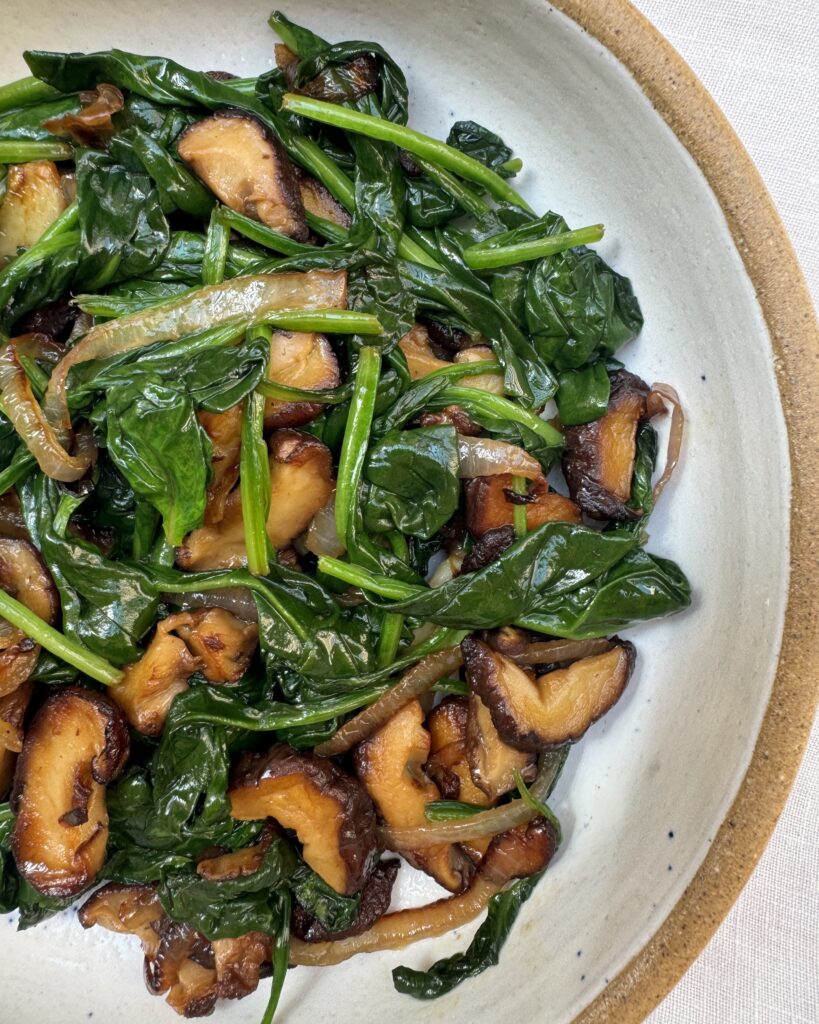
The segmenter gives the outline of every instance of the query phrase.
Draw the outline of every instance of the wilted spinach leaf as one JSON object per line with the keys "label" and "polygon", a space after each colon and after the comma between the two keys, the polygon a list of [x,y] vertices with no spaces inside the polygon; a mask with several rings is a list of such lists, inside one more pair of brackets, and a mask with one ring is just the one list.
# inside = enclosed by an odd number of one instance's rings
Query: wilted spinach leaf
{"label": "wilted spinach leaf", "polygon": [[512,151],[498,135],[474,121],[457,121],[449,132],[447,143],[486,165],[503,177],[511,177],[515,173],[504,169],[503,164],[512,158]]}
{"label": "wilted spinach leaf", "polygon": [[579,369],[562,371],[558,376],[559,388],[555,397],[562,426],[572,426],[586,423],[599,418],[606,413],[610,391],[610,381],[604,362],[597,362]]}
{"label": "wilted spinach leaf", "polygon": [[356,919],[361,899],[360,894],[352,896],[344,896],[330,886],[304,862],[300,861],[288,882],[295,898],[303,908],[319,921],[321,925],[331,932],[341,931],[352,926]]}

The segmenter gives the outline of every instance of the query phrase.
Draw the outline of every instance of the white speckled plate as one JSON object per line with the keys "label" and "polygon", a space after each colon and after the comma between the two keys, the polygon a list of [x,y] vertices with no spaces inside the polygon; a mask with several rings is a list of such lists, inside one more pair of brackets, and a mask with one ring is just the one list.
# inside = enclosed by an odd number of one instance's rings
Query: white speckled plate
{"label": "white speckled plate", "polygon": [[[565,846],[523,912],[499,966],[430,1005],[394,993],[389,970],[399,962],[420,966],[465,946],[470,930],[402,952],[362,958],[327,972],[298,969],[287,978],[280,1021],[346,1022],[384,1018],[404,1023],[446,1019],[451,1024],[494,1020],[497,1016],[562,1023],[581,1013],[657,932],[700,867],[748,768],[776,672],[788,587],[789,455],[768,330],[722,209],[701,170],[629,74],[594,37],[542,2],[352,0],[344,5],[303,0],[285,11],[330,38],[380,40],[409,74],[413,125],[443,138],[454,119],[473,118],[499,131],[526,163],[520,187],[533,206],[558,210],[574,225],[605,221],[604,257],[632,279],[645,315],[646,329],[620,356],[645,379],[667,381],[679,388],[689,421],[684,458],[651,523],[651,550],[679,561],[694,584],[694,608],[676,618],[629,631],[639,650],[638,670],[623,700],[573,752],[553,803],[564,824]],[[194,67],[249,74],[271,66],[274,38],[266,25],[268,2],[121,0],[116,5],[87,0],[26,0],[5,23],[0,38],[0,79],[23,75],[23,48],[93,50],[112,46],[172,56]],[[10,921],[0,925],[1,1018],[16,1024],[171,1021],[176,1015],[144,990],[137,943],[97,930],[85,933],[70,913],[19,935]],[[219,1005],[214,1020],[256,1022],[267,996],[261,992],[239,1003]],[[600,1019],[637,1020],[634,1007]]]}

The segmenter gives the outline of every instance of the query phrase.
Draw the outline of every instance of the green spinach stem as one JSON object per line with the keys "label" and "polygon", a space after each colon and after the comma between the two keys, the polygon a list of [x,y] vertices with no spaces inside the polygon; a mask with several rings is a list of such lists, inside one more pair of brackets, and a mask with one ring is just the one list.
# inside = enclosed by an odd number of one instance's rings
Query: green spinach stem
{"label": "green spinach stem", "polygon": [[336,529],[339,538],[346,538],[352,518],[352,510],[359,497],[358,492],[370,434],[381,367],[381,350],[373,346],[365,346],[360,350],[350,408],[344,435],[338,469],[335,505]]}
{"label": "green spinach stem", "polygon": [[52,627],[23,604],[12,597],[4,591],[0,589],[0,616],[20,630],[45,649],[84,674],[105,685],[114,685],[120,682],[123,677],[123,672],[75,641],[67,637]]}
{"label": "green spinach stem", "polygon": [[44,102],[57,98],[60,94],[56,89],[33,76],[27,76],[0,87],[0,112]]}
{"label": "green spinach stem", "polygon": [[54,141],[0,140],[0,163],[19,164],[37,160],[47,160],[60,161],[72,159],[73,149],[69,143],[55,139]]}
{"label": "green spinach stem", "polygon": [[222,283],[224,279],[230,241],[230,230],[222,214],[222,208],[215,206],[211,213],[206,239],[202,263],[202,285],[213,285]]}
{"label": "green spinach stem", "polygon": [[240,490],[245,541],[249,571],[256,576],[266,576],[269,570],[269,553],[266,526],[270,503],[270,474],[268,466],[268,453],[263,434],[265,399],[263,395],[255,392],[247,397],[243,414],[240,456]]}
{"label": "green spinach stem", "polygon": [[261,1020],[260,1024],[272,1024],[281,994],[288,968],[290,940],[290,923],[292,899],[290,889],[283,888],[277,893],[280,904],[279,927],[275,937],[272,961],[272,987],[268,1002]]}
{"label": "green spinach stem", "polygon": [[546,236],[542,238],[509,245],[493,244],[492,237],[467,248],[463,252],[464,260],[471,269],[479,270],[503,267],[552,255],[578,246],[591,244],[600,241],[604,234],[604,226],[600,224],[590,226]]}

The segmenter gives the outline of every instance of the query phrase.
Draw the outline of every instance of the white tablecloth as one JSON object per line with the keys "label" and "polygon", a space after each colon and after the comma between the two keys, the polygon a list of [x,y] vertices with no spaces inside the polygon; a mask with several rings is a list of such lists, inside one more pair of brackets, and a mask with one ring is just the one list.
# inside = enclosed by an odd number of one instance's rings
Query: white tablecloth
{"label": "white tablecloth", "polygon": [[[815,301],[819,306],[819,0],[633,0],[639,8],[681,53],[721,106],[761,171],[795,246]],[[737,904],[695,964],[648,1021],[657,1024],[819,1024],[819,726],[818,722],[797,782],[769,846]]]}

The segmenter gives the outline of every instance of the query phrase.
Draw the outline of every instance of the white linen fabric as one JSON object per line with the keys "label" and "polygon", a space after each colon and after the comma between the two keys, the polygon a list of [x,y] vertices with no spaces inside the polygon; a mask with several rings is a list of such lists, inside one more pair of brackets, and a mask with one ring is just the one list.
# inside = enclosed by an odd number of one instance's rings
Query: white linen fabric
{"label": "white linen fabric", "polygon": [[[762,174],[795,247],[815,302],[819,301],[819,0],[632,0],[685,58],[726,114]],[[815,1024],[819,1020],[819,725],[817,721],[798,779],[770,844],[737,903],[708,946],[673,991],[647,1020],[649,1024]]]}

